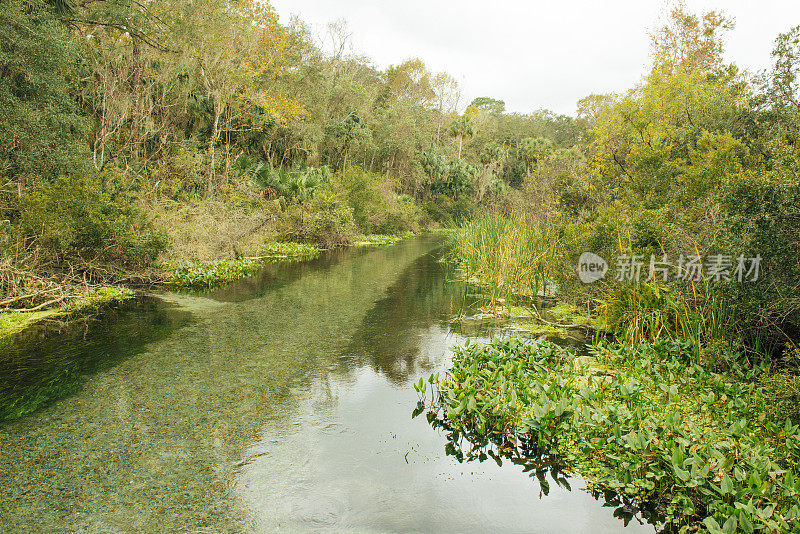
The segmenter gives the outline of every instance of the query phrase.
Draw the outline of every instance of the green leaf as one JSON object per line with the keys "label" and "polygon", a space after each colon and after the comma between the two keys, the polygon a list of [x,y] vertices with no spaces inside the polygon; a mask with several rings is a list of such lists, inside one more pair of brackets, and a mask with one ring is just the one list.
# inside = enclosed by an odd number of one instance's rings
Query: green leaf
{"label": "green leaf", "polygon": [[748,534],[752,534],[754,531],[754,527],[752,523],[747,515],[744,511],[741,511],[739,515],[739,525],[742,531]]}
{"label": "green leaf", "polygon": [[730,478],[727,474],[724,474],[720,485],[721,491],[723,495],[727,495],[732,493],[734,489],[733,484]]}
{"label": "green leaf", "polygon": [[718,523],[714,518],[709,516],[702,521],[711,534],[725,534],[722,529]]}

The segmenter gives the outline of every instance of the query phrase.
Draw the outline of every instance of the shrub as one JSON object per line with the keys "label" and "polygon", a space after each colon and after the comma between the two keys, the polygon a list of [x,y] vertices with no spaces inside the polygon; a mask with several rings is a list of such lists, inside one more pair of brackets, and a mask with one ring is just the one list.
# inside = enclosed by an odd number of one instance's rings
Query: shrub
{"label": "shrub", "polygon": [[476,208],[475,204],[468,198],[463,196],[455,200],[443,194],[434,194],[431,198],[422,203],[422,208],[428,217],[433,221],[441,225],[450,227],[457,226],[471,220],[475,212]]}
{"label": "shrub", "polygon": [[388,182],[380,176],[363,170],[357,167],[352,167],[337,176],[332,183],[332,188],[343,193],[353,212],[354,221],[362,233],[397,234],[418,230],[420,215],[419,211],[411,198],[406,196],[404,200],[395,193],[392,183]]}
{"label": "shrub", "polygon": [[290,168],[280,167],[274,168],[268,163],[260,162],[246,171],[257,185],[262,188],[270,190],[290,201],[307,202],[313,198],[317,190],[329,182],[331,178],[330,169],[326,166],[317,169],[298,166]]}
{"label": "shrub", "polygon": [[318,244],[326,248],[350,244],[357,233],[352,207],[349,206],[341,194],[336,194],[328,188],[321,191],[310,201],[303,205],[292,206],[287,211],[284,226],[284,233],[293,238]]}
{"label": "shrub", "polygon": [[71,256],[92,257],[92,259],[111,260],[129,264],[144,265],[151,263],[166,248],[166,241],[163,235],[155,231],[143,212],[134,203],[131,192],[119,176],[109,174],[97,175],[72,175],[58,178],[51,183],[41,185],[25,194],[20,203],[20,228],[24,237],[36,240],[37,245],[59,261]]}
{"label": "shrub", "polygon": [[729,296],[738,311],[736,324],[741,331],[746,332],[749,342],[776,353],[786,340],[800,339],[800,301],[797,297],[797,289],[800,278],[800,233],[797,229],[800,218],[800,155],[795,149],[780,145],[773,148],[774,169],[763,173],[745,172],[728,175],[718,192],[723,220],[721,241],[726,249],[751,255],[760,254],[763,258],[759,280],[753,284],[738,284]]}

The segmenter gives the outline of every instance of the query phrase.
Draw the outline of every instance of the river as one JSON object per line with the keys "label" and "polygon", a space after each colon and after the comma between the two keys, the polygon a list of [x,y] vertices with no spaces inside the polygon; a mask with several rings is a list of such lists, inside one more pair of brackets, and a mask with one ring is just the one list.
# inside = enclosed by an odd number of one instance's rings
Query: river
{"label": "river", "polygon": [[[580,479],[571,479],[572,491],[554,486],[545,497],[537,481],[511,463],[461,463],[445,453],[446,438],[422,417],[410,418],[418,397],[411,383],[447,366],[450,347],[467,339],[450,325],[465,304],[463,286],[447,281],[439,238],[418,238],[390,247],[333,251],[308,263],[271,265],[258,276],[205,295],[166,294],[137,300],[77,329],[29,334],[0,357],[0,385],[6,404],[14,400],[42,407],[25,417],[0,425],[0,532],[257,532],[511,532],[566,533],[654,532],[634,520],[625,529],[611,508],[584,491]],[[470,336],[481,340],[487,333],[479,329]]]}

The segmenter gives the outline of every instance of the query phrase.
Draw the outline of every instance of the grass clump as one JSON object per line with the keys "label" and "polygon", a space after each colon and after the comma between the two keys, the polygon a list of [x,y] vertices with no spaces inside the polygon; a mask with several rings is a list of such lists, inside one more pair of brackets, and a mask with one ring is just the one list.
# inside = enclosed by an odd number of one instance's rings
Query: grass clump
{"label": "grass clump", "polygon": [[[800,433],[797,425],[769,410],[769,391],[757,381],[768,369],[740,366],[736,355],[727,355],[727,368],[720,372],[699,363],[690,344],[659,340],[639,345],[600,344],[591,348],[592,358],[578,357],[575,352],[542,340],[531,344],[513,339],[459,347],[445,379],[430,378],[435,390],[429,406],[434,416],[443,418],[455,436],[467,435],[476,448],[493,442],[501,452],[519,442],[529,443],[529,454],[553,457],[569,471],[584,476],[593,490],[610,490],[656,513],[658,520],[677,531],[738,532],[787,532],[800,527]],[[416,387],[424,396],[428,387],[422,381]]]}
{"label": "grass clump", "polygon": [[558,268],[562,252],[558,235],[546,224],[522,217],[516,218],[507,218],[500,215],[485,215],[462,227],[450,236],[452,256],[457,262],[463,278],[482,286],[493,305],[502,299],[510,303],[514,295],[543,296],[552,291],[554,281],[558,275]]}

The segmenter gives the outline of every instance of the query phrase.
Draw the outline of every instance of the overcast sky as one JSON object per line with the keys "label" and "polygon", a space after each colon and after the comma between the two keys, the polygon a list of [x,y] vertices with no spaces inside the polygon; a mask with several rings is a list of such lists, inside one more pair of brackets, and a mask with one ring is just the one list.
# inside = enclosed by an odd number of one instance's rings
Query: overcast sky
{"label": "overcast sky", "polygon": [[[352,32],[355,52],[368,55],[380,69],[414,56],[423,59],[430,70],[448,72],[460,82],[463,105],[480,95],[505,100],[508,111],[529,112],[542,107],[573,116],[577,100],[591,93],[622,92],[640,79],[648,63],[649,43],[648,30],[654,27],[663,11],[663,0],[393,0],[272,0],[283,22],[287,23],[292,15],[298,15],[319,35],[324,34],[327,22],[344,18]],[[727,57],[742,67],[757,71],[768,66],[774,37],[800,23],[800,0],[687,0],[688,7],[695,12],[719,8],[736,20],[736,27],[728,36]]]}

